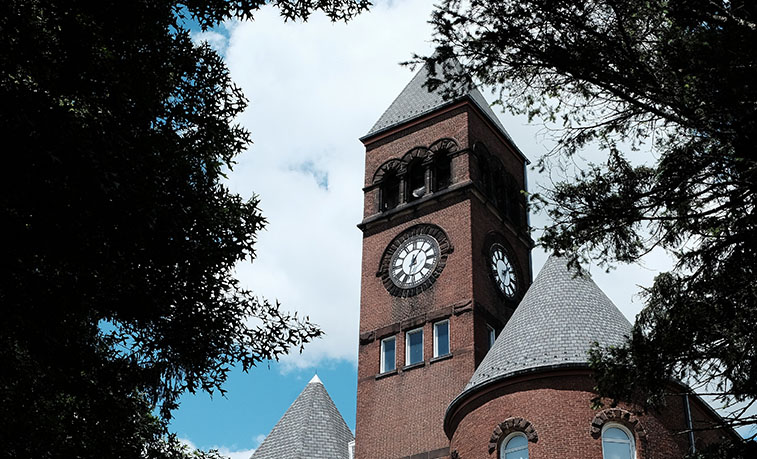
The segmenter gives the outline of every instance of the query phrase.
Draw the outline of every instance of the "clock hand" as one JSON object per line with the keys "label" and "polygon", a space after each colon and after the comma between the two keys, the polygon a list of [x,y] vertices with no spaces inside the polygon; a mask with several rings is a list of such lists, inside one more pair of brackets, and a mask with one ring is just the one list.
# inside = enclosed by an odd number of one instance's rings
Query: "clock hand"
{"label": "clock hand", "polygon": [[411,272],[412,270],[412,269],[415,264],[417,259],[418,253],[416,253],[412,256],[410,266]]}

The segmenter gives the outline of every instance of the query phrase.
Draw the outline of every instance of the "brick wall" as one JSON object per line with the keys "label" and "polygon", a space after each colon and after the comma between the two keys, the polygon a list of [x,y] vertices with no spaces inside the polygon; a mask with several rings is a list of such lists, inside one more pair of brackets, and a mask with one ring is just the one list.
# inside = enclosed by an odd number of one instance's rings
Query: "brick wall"
{"label": "brick wall", "polygon": [[[449,443],[442,426],[446,406],[462,391],[486,351],[486,323],[496,322],[502,327],[512,311],[494,304],[501,299],[488,276],[482,235],[495,229],[505,235],[507,230],[483,203],[481,194],[474,190],[470,142],[471,123],[482,124],[474,130],[481,137],[486,137],[490,151],[509,155],[494,134],[485,134],[489,127],[467,102],[460,102],[396,131],[382,134],[366,143],[365,193],[363,231],[359,360],[355,457],[359,459],[398,458],[428,459],[447,456]],[[378,208],[378,190],[372,186],[375,171],[388,160],[400,158],[414,147],[427,147],[442,138],[455,139],[460,151],[452,157],[452,185],[447,189],[381,214]],[[392,296],[377,275],[382,258],[389,244],[405,230],[419,224],[433,224],[443,229],[453,248],[438,279],[429,289],[410,297]],[[422,326],[424,333],[424,362],[405,369],[405,331]],[[450,357],[433,359],[433,322],[445,319],[450,321]],[[396,336],[396,371],[380,375],[380,339]],[[517,256],[524,258],[520,263],[524,273],[528,266],[528,245],[520,244]],[[522,163],[509,172],[515,176],[522,176]],[[474,279],[478,276],[480,287],[474,291]]]}
{"label": "brick wall", "polygon": [[[536,434],[536,441],[529,441],[529,459],[563,458],[602,459],[601,426],[606,422],[614,422],[626,426],[634,435],[637,459],[683,457],[689,448],[686,435],[678,434],[686,425],[680,396],[672,396],[666,409],[661,413],[651,412],[645,413],[634,406],[622,403],[613,409],[606,404],[606,410],[592,410],[591,405],[593,381],[588,370],[572,369],[530,374],[512,378],[483,389],[460,406],[458,411],[448,419],[448,432],[451,436],[450,450],[458,453],[460,459],[491,459],[497,457],[499,443],[509,433],[498,426],[508,419],[520,419],[527,421]],[[721,434],[711,432],[699,435],[703,444],[718,439]],[[703,410],[696,415],[705,415]]]}

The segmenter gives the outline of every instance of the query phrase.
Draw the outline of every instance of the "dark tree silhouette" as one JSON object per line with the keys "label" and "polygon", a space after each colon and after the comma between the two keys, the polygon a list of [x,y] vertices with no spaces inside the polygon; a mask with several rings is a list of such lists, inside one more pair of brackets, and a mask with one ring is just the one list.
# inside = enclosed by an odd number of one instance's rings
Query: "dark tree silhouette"
{"label": "dark tree silhouette", "polygon": [[[606,163],[591,165],[571,180],[559,182],[531,202],[546,208],[552,222],[539,241],[553,251],[569,255],[573,261],[592,259],[604,264],[634,262],[658,246],[675,256],[676,269],[658,276],[645,292],[645,304],[626,346],[618,349],[595,349],[591,356],[601,396],[661,404],[671,378],[692,382],[695,390],[715,391],[726,404],[751,403],[757,395],[757,171],[755,148],[757,133],[757,3],[740,0],[542,0],[468,1],[444,0],[432,18],[439,52],[426,60],[441,70],[428,84],[439,85],[445,78],[464,84],[471,78],[501,89],[499,102],[510,110],[562,126],[554,154],[571,156],[590,143],[598,144],[607,154]],[[757,417],[739,409],[723,419],[730,426],[756,423]],[[656,162],[638,167],[630,160],[641,145],[655,153]],[[460,59],[464,73],[437,65],[454,56]],[[538,163],[546,168],[549,155]]]}
{"label": "dark tree silhouette", "polygon": [[317,327],[241,289],[231,270],[237,262],[254,257],[255,234],[266,224],[254,198],[246,201],[228,191],[222,180],[234,157],[249,144],[249,134],[233,121],[247,103],[219,55],[207,46],[194,44],[184,24],[192,20],[205,29],[229,18],[248,18],[266,2],[279,8],[284,20],[307,19],[312,11],[321,11],[334,20],[346,20],[367,8],[366,0],[277,0],[97,1],[6,0],[0,3],[0,129],[4,146],[0,182],[0,218],[4,235],[0,257],[0,368],[0,427],[3,457],[96,457],[182,457],[187,454],[166,427],[183,391],[220,392],[230,367],[237,364],[246,369],[297,348],[321,334]]}

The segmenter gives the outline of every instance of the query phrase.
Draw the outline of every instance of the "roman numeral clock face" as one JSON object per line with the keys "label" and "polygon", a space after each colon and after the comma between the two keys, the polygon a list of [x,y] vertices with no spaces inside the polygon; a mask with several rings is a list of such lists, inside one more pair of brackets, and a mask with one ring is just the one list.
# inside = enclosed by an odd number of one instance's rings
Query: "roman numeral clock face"
{"label": "roman numeral clock face", "polygon": [[393,284],[402,289],[413,288],[425,282],[434,271],[439,263],[440,255],[439,243],[431,235],[417,235],[409,238],[400,245],[392,256],[389,268],[389,275]]}
{"label": "roman numeral clock face", "polygon": [[376,276],[381,278],[381,282],[389,293],[393,296],[406,298],[419,294],[431,288],[440,277],[449,256],[453,251],[453,247],[447,235],[442,228],[432,224],[418,224],[407,229],[395,237],[388,245],[381,258]]}
{"label": "roman numeral clock face", "polygon": [[513,299],[517,292],[517,279],[514,267],[507,255],[507,252],[501,244],[493,244],[490,253],[490,268],[495,282],[500,291],[509,299]]}

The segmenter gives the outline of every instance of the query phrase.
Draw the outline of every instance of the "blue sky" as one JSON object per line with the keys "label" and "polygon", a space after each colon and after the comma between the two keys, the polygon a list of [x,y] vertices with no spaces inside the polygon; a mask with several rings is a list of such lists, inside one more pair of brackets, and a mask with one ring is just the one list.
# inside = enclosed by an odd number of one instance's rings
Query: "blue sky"
{"label": "blue sky", "polygon": [[[269,368],[262,366],[246,374],[239,370],[233,370],[225,387],[228,391],[225,397],[217,396],[211,399],[207,394],[189,395],[182,398],[181,407],[172,423],[172,430],[182,439],[204,449],[219,448],[226,454],[237,453],[242,457],[249,457],[251,450],[257,446],[303,389],[316,369],[307,369],[283,372],[280,365],[273,363]],[[317,372],[349,427],[354,431],[356,403],[356,367],[350,361],[331,361],[318,368]]]}
{"label": "blue sky", "polygon": [[[181,439],[200,448],[217,448],[234,459],[246,458],[272,428],[316,371],[351,429],[355,424],[361,237],[356,225],[362,218],[362,196],[364,148],[357,139],[365,134],[413,76],[413,71],[397,64],[410,59],[413,53],[431,53],[429,17],[433,3],[426,0],[378,2],[371,11],[348,24],[333,24],[318,14],[307,23],[284,23],[274,9],[264,8],[251,23],[230,22],[208,33],[195,33],[196,40],[206,40],[224,55],[235,82],[241,86],[251,103],[238,121],[250,130],[254,144],[240,157],[227,185],[244,197],[260,195],[262,210],[270,225],[258,236],[256,261],[238,265],[236,272],[242,283],[264,298],[280,300],[285,307],[310,316],[327,334],[307,347],[303,354],[295,354],[246,374],[234,370],[226,386],[228,396],[211,399],[205,394],[184,396],[171,426]],[[631,321],[640,310],[639,285],[650,285],[655,274],[672,266],[664,253],[655,251],[641,265],[623,266],[609,273],[590,266],[595,281]],[[533,160],[549,150],[550,140],[541,126],[528,125],[525,119],[502,114],[495,108],[505,126],[522,151]],[[529,170],[530,189],[534,191],[551,179]],[[535,276],[547,257],[538,249],[533,254]],[[575,162],[600,159],[596,151],[589,151]],[[542,214],[530,217],[536,230],[546,222]]]}

